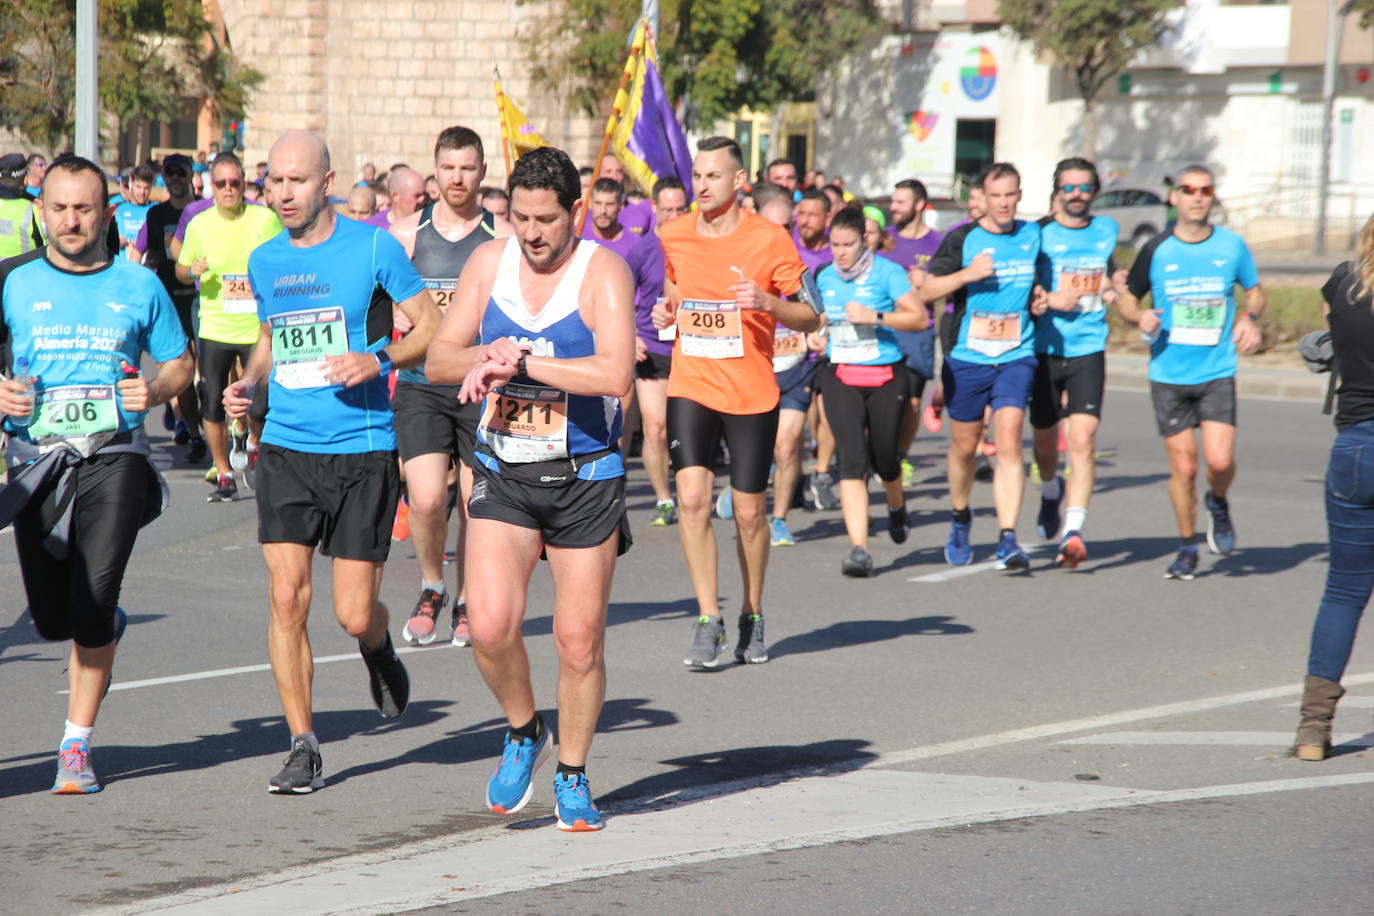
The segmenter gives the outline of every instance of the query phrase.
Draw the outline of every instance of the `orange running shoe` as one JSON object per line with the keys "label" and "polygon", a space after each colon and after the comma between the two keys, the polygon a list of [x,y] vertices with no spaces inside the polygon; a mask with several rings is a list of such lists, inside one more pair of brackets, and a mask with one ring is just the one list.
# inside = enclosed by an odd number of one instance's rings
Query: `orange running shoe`
{"label": "orange running shoe", "polygon": [[409,514],[410,510],[407,502],[402,498],[398,503],[392,530],[392,539],[398,541],[407,540],[410,536]]}

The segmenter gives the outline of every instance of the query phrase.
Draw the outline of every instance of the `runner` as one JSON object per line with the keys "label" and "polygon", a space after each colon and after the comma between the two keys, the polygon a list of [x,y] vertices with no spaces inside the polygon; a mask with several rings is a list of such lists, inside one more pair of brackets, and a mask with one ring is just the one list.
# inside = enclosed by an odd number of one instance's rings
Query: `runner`
{"label": "runner", "polygon": [[[88,160],[66,155],[54,162],[41,187],[48,246],[0,263],[0,309],[4,316],[3,332],[15,365],[13,377],[0,383],[0,406],[10,438],[3,524],[14,522],[15,541],[29,609],[39,635],[48,641],[72,640],[68,677],[67,713],[52,793],[92,794],[102,788],[91,761],[91,738],[127,617],[116,603],[139,529],[163,511],[163,488],[152,466],[143,420],[147,410],[169,400],[190,381],[192,363],[171,302],[154,275],[106,251],[102,236],[111,216],[102,171]],[[151,382],[135,371],[145,354],[159,365]],[[63,494],[73,494],[63,512]]]}
{"label": "runner", "polygon": [[344,207],[344,215],[351,219],[361,222],[368,222],[376,213],[376,193],[367,185],[359,184],[350,191]]}
{"label": "runner", "polygon": [[[555,738],[536,709],[521,629],[530,577],[542,553],[547,557],[554,582],[553,630],[559,661],[558,718],[561,734],[554,785],[556,821],[561,830],[588,831],[604,827],[586,776],[587,758],[605,693],[604,632],[614,559],[631,546],[624,502],[624,465],[618,446],[621,396],[630,388],[634,363],[634,292],[625,262],[594,243],[576,239],[579,182],[573,162],[560,150],[544,147],[523,155],[508,179],[516,237],[483,245],[472,255],[427,361],[430,377],[448,384],[463,378],[462,400],[486,399],[470,511],[472,530],[467,546],[473,644],[477,661],[508,722],[502,756],[486,787],[486,805],[498,813],[516,813],[530,801],[534,771],[547,759]],[[486,346],[470,346],[479,333]]]}
{"label": "runner", "polygon": [[[812,190],[804,192],[794,208],[792,236],[794,244],[803,262],[813,275],[833,259],[826,237],[832,211],[832,199],[821,191]],[[826,511],[838,508],[840,504],[834,490],[834,479],[830,470],[835,451],[835,442],[823,405],[823,395],[818,398],[808,398],[808,403],[813,405],[807,413],[817,441],[816,465],[809,487],[814,508],[818,511]],[[797,428],[795,417],[785,430],[791,442],[793,436],[800,437],[805,427]],[[796,473],[800,474],[799,459]]]}
{"label": "runner", "polygon": [[[1049,310],[1036,319],[1035,346],[1038,362],[1030,409],[1031,424],[1034,429],[1034,454],[1043,486],[1036,530],[1042,539],[1058,538],[1061,528],[1060,505],[1067,500],[1057,566],[1075,568],[1087,555],[1082,535],[1095,478],[1095,439],[1105,387],[1105,349],[1109,331],[1104,307],[1115,303],[1115,291],[1111,289],[1112,257],[1118,238],[1118,226],[1111,218],[1091,215],[1091,206],[1101,184],[1094,163],[1082,158],[1068,158],[1057,164],[1053,184],[1057,205],[1053,216],[1040,219],[1042,242],[1038,283],[1048,291]],[[1062,481],[1058,474],[1061,419],[1071,472]]]}
{"label": "runner", "polygon": [[40,196],[42,183],[48,166],[46,158],[42,154],[34,153],[27,158],[25,182],[25,189],[29,196],[36,198]]}
{"label": "runner", "polygon": [[[184,333],[191,342],[195,340],[193,316],[196,308],[197,290],[194,284],[182,282],[176,275],[176,259],[169,250],[175,230],[185,209],[193,200],[190,187],[191,161],[182,154],[173,154],[164,160],[162,168],[170,199],[153,206],[135,243],[135,250],[144,254],[144,265],[155,271],[172,301]],[[184,435],[188,448],[185,457],[186,463],[199,465],[207,459],[208,449],[202,434],[201,413],[196,385],[191,383],[174,399],[181,412],[181,419],[173,426],[178,443]]]}
{"label": "runner", "polygon": [[[1170,495],[1181,539],[1180,553],[1165,573],[1168,579],[1193,580],[1198,562],[1196,535],[1198,449],[1193,430],[1200,427],[1208,487],[1203,501],[1208,511],[1207,542],[1213,554],[1227,555],[1236,548],[1236,536],[1226,497],[1235,476],[1236,403],[1234,386],[1238,352],[1253,352],[1261,342],[1259,319],[1266,302],[1251,253],[1241,238],[1230,230],[1208,224],[1215,197],[1214,173],[1202,165],[1185,168],[1169,197],[1180,213],[1173,230],[1150,239],[1133,264],[1118,306],[1124,320],[1135,322],[1151,341],[1149,375],[1158,429],[1164,441],[1171,467]],[[1234,288],[1237,283],[1246,291],[1244,312],[1237,313]],[[1149,291],[1152,295],[1152,308],[1142,311],[1139,301]]]}
{"label": "runner", "polygon": [[[273,204],[287,229],[252,252],[247,271],[260,308],[261,338],[243,378],[227,387],[223,403],[230,417],[241,420],[248,414],[257,384],[270,384],[270,403],[257,474],[259,529],[269,580],[268,654],[290,734],[290,752],[282,770],[268,781],[269,793],[306,794],[324,786],[321,755],[312,724],[312,653],[307,629],[315,548],[332,559],[334,612],[342,628],[357,641],[369,674],[372,697],[382,716],[395,719],[405,711],[410,681],[389,637],[387,610],[377,599],[390,542],[391,520],[399,489],[396,451],[385,376],[393,368],[418,364],[439,318],[432,300],[399,244],[382,231],[337,216],[327,201],[335,182],[326,145],[312,133],[289,130],[268,151]],[[415,325],[409,336],[390,344],[391,308],[379,287]]]}
{"label": "runner", "polygon": [[[436,640],[438,615],[451,604],[444,579],[443,560],[448,531],[449,481],[452,468],[460,477],[459,524],[449,633],[452,644],[465,647],[470,641],[464,597],[466,516],[465,499],[471,490],[479,405],[458,403],[459,386],[431,384],[422,365],[400,371],[392,403],[396,435],[404,472],[410,531],[420,575],[419,599],[401,635],[408,643],[426,645]],[[435,174],[441,185],[441,200],[393,223],[392,235],[399,240],[443,314],[449,306],[466,263],[483,242],[512,235],[511,225],[479,208],[478,190],[486,172],[482,139],[467,127],[455,126],[441,131],[435,142]],[[397,317],[397,329],[410,330],[403,314]]]}
{"label": "runner", "polygon": [[[633,236],[642,236],[652,228],[654,219],[652,204],[647,201],[632,205],[624,205],[622,199],[622,207],[617,220],[623,228]],[[597,179],[610,179],[625,189],[626,177],[623,165],[614,154],[608,153],[601,160]],[[584,187],[583,196],[584,201],[591,200],[588,196],[588,189]],[[590,211],[588,211],[588,221],[590,221]]]}
{"label": "runner", "polygon": [[[886,231],[892,247],[878,253],[903,268],[913,288],[919,295],[928,273],[929,262],[940,246],[944,236],[925,224],[924,215],[930,201],[925,185],[917,179],[905,179],[896,184],[891,198],[892,226]],[[934,376],[936,327],[934,302],[926,302],[931,318],[928,326],[917,332],[894,331],[908,371],[910,386],[899,433],[898,448],[902,463],[903,485],[914,484],[914,469],[907,457],[920,424],[923,394],[927,384]],[[939,394],[933,394],[932,402],[940,398]]]}
{"label": "runner", "polygon": [[1030,560],[1015,539],[1024,486],[1024,470],[1021,454],[1021,430],[1035,372],[1032,316],[1045,311],[1044,292],[1035,286],[1035,267],[1040,248],[1040,227],[1015,217],[1021,194],[1019,173],[1010,163],[996,163],[985,171],[982,186],[988,212],[981,218],[948,233],[929,265],[929,275],[922,284],[922,295],[929,301],[954,296],[955,346],[946,352],[942,370],[943,390],[952,427],[947,462],[953,518],[945,552],[951,566],[972,563],[970,493],[972,486],[976,451],[983,436],[985,408],[991,407],[997,460],[993,482],[994,499],[1000,534],[995,560],[998,569],[1026,569]]}
{"label": "runner", "polygon": [[768,182],[783,188],[791,195],[794,203],[802,198],[798,190],[799,184],[797,166],[791,161],[785,158],[778,158],[767,164],[765,175]]}
{"label": "runner", "polygon": [[479,195],[481,208],[503,220],[509,220],[509,197],[506,191],[497,187],[487,187],[482,189]]}
{"label": "runner", "polygon": [[128,197],[115,208],[115,221],[119,235],[121,251],[126,249],[134,243],[146,220],[146,216],[152,206],[149,197],[157,174],[147,164],[136,167],[130,175]]}
{"label": "runner", "polygon": [[589,217],[585,222],[581,237],[596,241],[625,259],[642,237],[626,229],[619,221],[624,204],[624,192],[622,183],[602,177],[593,184],[589,205]]}
{"label": "runner", "polygon": [[247,366],[260,335],[257,302],[248,277],[249,256],[259,245],[279,234],[283,225],[271,208],[246,205],[243,195],[245,182],[242,164],[233,153],[219,153],[212,164],[210,173],[215,191],[213,206],[190,221],[176,264],[176,276],[184,283],[195,282],[199,291],[199,327],[196,353],[204,390],[202,423],[216,472],[214,487],[206,501],[229,502],[237,499],[237,486],[229,459],[229,436],[225,421],[223,394],[236,364]]}
{"label": "runner", "polygon": [[416,212],[429,200],[424,187],[424,179],[419,172],[407,166],[402,165],[393,167],[387,180],[387,192],[390,200],[387,208],[375,213],[367,222],[371,225],[388,230],[395,222]]}
{"label": "runner", "polygon": [[[635,380],[634,387],[640,410],[643,433],[642,460],[656,500],[651,526],[661,527],[677,523],[677,513],[670,486],[668,445],[666,425],[667,392],[673,346],[671,342],[661,340],[652,320],[652,311],[664,291],[664,254],[658,233],[651,229],[631,250],[626,258],[634,280],[637,330]],[[656,225],[662,226],[688,212],[686,189],[676,177],[658,179],[653,190]]]}
{"label": "runner", "polygon": [[678,498],[680,535],[699,610],[692,646],[684,662],[694,667],[715,668],[728,641],[717,604],[717,551],[709,514],[716,453],[723,433],[731,458],[730,479],[743,589],[736,662],[767,662],[763,628],[763,587],[769,548],[764,502],[778,419],[778,390],[771,364],[775,324],[806,333],[819,328],[820,317],[811,305],[782,298],[799,294],[806,269],[784,231],[755,215],[743,212],[736,201],[746,177],[740,146],[732,138],[710,137],[699,141],[692,173],[698,213],[660,228],[665,258],[665,302],[653,310],[657,328],[673,323],[678,330],[668,388],[668,436]]}
{"label": "runner", "polygon": [[836,436],[839,455],[840,499],[852,550],[840,566],[845,576],[866,577],[873,575],[873,560],[867,548],[869,530],[867,471],[871,468],[884,485],[891,540],[900,545],[907,539],[908,521],[902,482],[898,438],[910,383],[894,330],[919,331],[929,325],[929,315],[903,270],[893,262],[876,256],[864,243],[864,216],[858,209],[846,208],[838,211],[830,227],[830,242],[836,261],[821,270],[817,280],[823,299],[828,325],[828,366],[821,374],[825,408]]}

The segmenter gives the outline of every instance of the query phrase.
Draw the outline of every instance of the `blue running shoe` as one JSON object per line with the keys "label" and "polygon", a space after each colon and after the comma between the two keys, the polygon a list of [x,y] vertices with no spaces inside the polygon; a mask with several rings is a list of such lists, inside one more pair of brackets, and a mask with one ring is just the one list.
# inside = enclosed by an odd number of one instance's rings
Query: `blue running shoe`
{"label": "blue running shoe", "polygon": [[500,760],[489,778],[486,794],[486,801],[489,808],[497,813],[510,814],[520,811],[528,802],[532,794],[532,778],[535,772],[548,758],[552,743],[552,731],[546,726],[543,735],[537,743],[530,739],[515,739],[507,731],[504,741],[504,749]]}
{"label": "blue running shoe", "polygon": [[959,566],[969,565],[972,561],[973,554],[970,542],[971,523],[962,523],[953,521],[945,549],[945,558],[950,565]]}
{"label": "blue running shoe", "polygon": [[996,552],[996,570],[1023,570],[1029,568],[1029,557],[1022,549],[1017,542],[1014,535],[1008,534],[1001,539]]}
{"label": "blue running shoe", "polygon": [[715,504],[715,510],[717,515],[722,519],[729,519],[733,518],[733,506],[732,491],[731,487],[727,484],[718,495]]}
{"label": "blue running shoe", "polygon": [[590,786],[584,773],[557,773],[554,778],[555,808],[558,829],[566,831],[583,832],[601,830],[605,825],[604,819],[592,800]]}
{"label": "blue running shoe", "polygon": [[1060,509],[1062,498],[1050,500],[1042,495],[1037,520],[1037,533],[1042,540],[1051,540],[1057,537],[1061,524]]}
{"label": "blue running shoe", "polygon": [[785,519],[773,517],[769,521],[770,531],[770,540],[771,546],[793,546],[796,542]]}
{"label": "blue running shoe", "polygon": [[1174,579],[1184,581],[1192,581],[1195,577],[1195,572],[1198,565],[1198,552],[1195,544],[1181,548],[1176,559],[1168,568],[1165,575],[1165,579]]}
{"label": "blue running shoe", "polygon": [[1215,554],[1228,555],[1236,549],[1236,535],[1230,518],[1228,500],[1215,498],[1211,491],[1207,491],[1204,502],[1209,514],[1207,530],[1207,542],[1210,550]]}
{"label": "blue running shoe", "polygon": [[90,762],[90,750],[88,742],[81,738],[72,738],[62,743],[58,755],[58,769],[55,781],[51,790],[52,794],[90,794],[99,792],[102,788]]}

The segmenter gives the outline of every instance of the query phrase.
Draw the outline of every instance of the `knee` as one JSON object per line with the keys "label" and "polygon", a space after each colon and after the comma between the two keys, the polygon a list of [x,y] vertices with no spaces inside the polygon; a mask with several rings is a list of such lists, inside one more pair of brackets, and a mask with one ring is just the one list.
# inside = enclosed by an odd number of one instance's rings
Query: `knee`
{"label": "knee", "polygon": [[276,584],[270,587],[269,596],[270,612],[273,623],[278,626],[296,629],[305,627],[311,600],[311,591],[309,586],[292,584]]}
{"label": "knee", "polygon": [[520,630],[518,622],[512,625],[512,621],[519,621],[519,616],[512,613],[506,613],[482,602],[479,595],[474,602],[474,596],[470,593],[467,607],[468,613],[469,629],[474,647],[487,652],[497,651],[520,638]]}
{"label": "knee", "polygon": [[1080,431],[1073,431],[1066,436],[1066,444],[1071,455],[1091,458],[1094,443],[1094,438],[1091,434]]}
{"label": "knee", "polygon": [[764,525],[764,501],[760,499],[743,500],[736,498],[733,503],[734,517],[740,534],[746,537],[758,533]]}
{"label": "knee", "polygon": [[337,615],[341,626],[348,635],[355,639],[363,639],[372,627],[373,615],[369,607],[352,608],[340,609]]}
{"label": "knee", "polygon": [[666,441],[666,422],[661,418],[654,417],[652,418],[641,414],[641,421],[643,433],[646,440],[661,441]]}
{"label": "knee", "polygon": [[31,608],[31,615],[38,633],[41,638],[47,641],[62,641],[72,638],[71,630],[64,620],[60,620],[55,616],[50,616],[42,614],[33,614]]}
{"label": "knee", "polygon": [[556,637],[556,650],[563,673],[576,677],[586,677],[602,669],[604,662],[604,641],[601,634],[597,628],[592,627],[570,631],[560,631]]}
{"label": "knee", "polygon": [[1174,455],[1171,460],[1171,471],[1174,478],[1191,481],[1195,478],[1198,470],[1198,462],[1196,456],[1186,455]]}
{"label": "knee", "polygon": [[1233,459],[1229,456],[1208,456],[1206,460],[1208,471],[1214,475],[1220,475],[1228,473],[1234,470],[1235,465]]}
{"label": "knee", "polygon": [[444,516],[447,506],[447,493],[442,496],[426,492],[416,492],[412,490],[408,492],[407,499],[412,515],[417,516],[423,520],[432,520]]}
{"label": "knee", "polygon": [[797,438],[789,436],[784,439],[779,439],[775,445],[774,454],[776,463],[780,466],[789,466],[795,463],[799,457],[799,450]]}
{"label": "knee", "polygon": [[683,485],[679,483],[677,490],[677,509],[680,516],[686,516],[690,518],[704,518],[709,515],[711,499],[711,492],[709,486],[705,487],[694,484]]}

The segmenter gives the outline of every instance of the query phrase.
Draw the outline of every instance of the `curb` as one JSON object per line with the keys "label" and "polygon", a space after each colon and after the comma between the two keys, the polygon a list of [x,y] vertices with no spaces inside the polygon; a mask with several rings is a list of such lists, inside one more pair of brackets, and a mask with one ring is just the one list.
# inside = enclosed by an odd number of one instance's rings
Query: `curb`
{"label": "curb", "polygon": [[[1322,403],[1326,396],[1329,376],[1311,373],[1305,370],[1261,365],[1248,365],[1242,356],[1237,372],[1237,392],[1240,397]],[[1109,387],[1143,391],[1149,391],[1148,358],[1134,354],[1109,352],[1107,360],[1107,383]]]}

